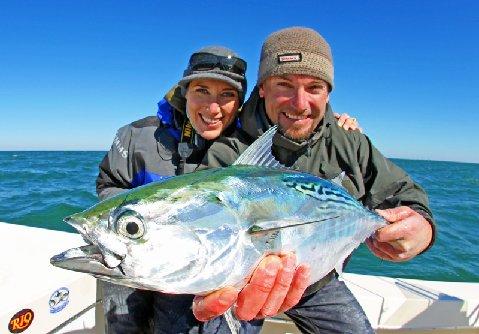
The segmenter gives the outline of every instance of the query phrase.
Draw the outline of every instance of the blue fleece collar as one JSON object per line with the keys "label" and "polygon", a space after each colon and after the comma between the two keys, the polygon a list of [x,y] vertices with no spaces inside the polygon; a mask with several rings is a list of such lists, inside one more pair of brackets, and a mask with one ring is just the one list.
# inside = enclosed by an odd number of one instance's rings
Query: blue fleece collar
{"label": "blue fleece collar", "polygon": [[175,127],[174,120],[174,109],[165,98],[164,98],[157,103],[158,107],[157,116],[161,124],[167,128],[170,134],[179,142],[181,137],[181,131]]}

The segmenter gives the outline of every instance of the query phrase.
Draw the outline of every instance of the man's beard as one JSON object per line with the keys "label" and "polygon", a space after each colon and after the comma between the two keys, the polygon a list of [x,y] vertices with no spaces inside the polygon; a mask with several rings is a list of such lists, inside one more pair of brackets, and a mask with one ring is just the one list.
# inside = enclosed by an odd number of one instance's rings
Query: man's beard
{"label": "man's beard", "polygon": [[306,141],[313,135],[314,131],[314,129],[302,130],[304,129],[292,129],[290,128],[286,130],[279,123],[278,126],[278,130],[281,134],[287,138],[300,144]]}

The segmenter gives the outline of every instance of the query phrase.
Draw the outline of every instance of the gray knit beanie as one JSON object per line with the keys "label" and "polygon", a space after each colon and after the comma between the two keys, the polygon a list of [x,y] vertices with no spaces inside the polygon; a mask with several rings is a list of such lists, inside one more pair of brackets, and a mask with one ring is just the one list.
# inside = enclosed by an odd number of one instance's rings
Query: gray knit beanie
{"label": "gray knit beanie", "polygon": [[[240,103],[244,102],[244,98],[247,88],[247,83],[245,75],[246,69],[246,62],[237,55],[233,50],[220,46],[211,46],[209,47],[205,47],[193,53],[191,56],[187,67],[183,74],[183,78],[177,83],[181,88],[182,95],[186,95],[186,90],[190,82],[197,79],[214,79],[223,81],[233,86],[239,92]],[[207,56],[210,55],[224,57],[225,62],[231,60],[231,64],[244,65],[243,71],[240,71],[237,66],[231,69],[223,68],[222,64],[211,63]],[[201,55],[205,55],[205,63],[206,67],[202,68],[195,67],[195,63],[199,61],[196,65],[201,67]]]}
{"label": "gray knit beanie", "polygon": [[331,91],[333,87],[334,72],[331,51],[329,45],[321,35],[312,29],[303,27],[290,27],[273,33],[266,39],[262,47],[257,84],[260,85],[267,77],[294,74],[302,74],[317,77],[329,83]]}

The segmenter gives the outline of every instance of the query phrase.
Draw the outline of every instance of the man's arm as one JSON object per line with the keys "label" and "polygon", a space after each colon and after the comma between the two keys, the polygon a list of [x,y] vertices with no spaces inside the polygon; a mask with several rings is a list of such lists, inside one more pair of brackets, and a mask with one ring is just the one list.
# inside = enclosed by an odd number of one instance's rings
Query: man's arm
{"label": "man's arm", "polygon": [[99,174],[96,180],[96,190],[98,195],[101,200],[111,197],[121,192],[131,188],[132,176],[132,167],[130,163],[130,156],[131,130],[129,126],[125,126],[118,130],[111,147],[109,151],[105,156],[99,166]]}
{"label": "man's arm", "polygon": [[423,189],[418,185],[400,168],[384,157],[370,142],[365,136],[361,136],[360,157],[360,166],[363,172],[366,191],[366,196],[362,199],[364,204],[373,209],[379,209],[378,213],[384,217],[391,224],[377,231],[375,235],[366,242],[373,254],[381,258],[392,261],[406,261],[425,251],[433,244],[435,232],[434,223],[427,196]]}

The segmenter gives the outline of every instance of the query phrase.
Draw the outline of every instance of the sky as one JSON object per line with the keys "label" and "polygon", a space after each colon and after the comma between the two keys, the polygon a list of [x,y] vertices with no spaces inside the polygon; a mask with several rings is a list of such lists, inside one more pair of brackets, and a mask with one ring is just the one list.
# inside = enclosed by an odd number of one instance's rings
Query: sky
{"label": "sky", "polygon": [[234,50],[248,62],[249,92],[255,84],[261,46],[266,37],[274,31],[291,26],[305,26],[315,29],[329,42],[333,53],[335,73],[335,87],[329,99],[335,112],[345,112],[356,117],[376,147],[387,157],[399,158],[455,161],[479,163],[479,2],[474,0],[442,1],[394,1],[299,1],[223,1],[89,1],[85,0],[39,1],[14,1],[0,0],[0,150],[108,150],[119,127],[141,118],[156,114],[156,104],[181,77],[191,53],[205,46],[224,45]]}

